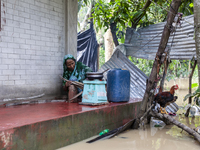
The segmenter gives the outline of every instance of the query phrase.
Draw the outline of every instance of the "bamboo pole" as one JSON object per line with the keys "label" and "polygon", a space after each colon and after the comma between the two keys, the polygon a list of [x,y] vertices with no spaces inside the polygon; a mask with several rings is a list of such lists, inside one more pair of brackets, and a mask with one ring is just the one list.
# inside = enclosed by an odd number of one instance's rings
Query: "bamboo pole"
{"label": "bamboo pole", "polygon": [[0,105],[5,105],[11,103],[19,103],[20,104],[24,102],[28,102],[29,100],[29,102],[33,100],[34,99],[39,98],[45,95],[45,93],[42,93],[42,94],[34,96],[27,97],[21,98],[6,99],[0,100]]}

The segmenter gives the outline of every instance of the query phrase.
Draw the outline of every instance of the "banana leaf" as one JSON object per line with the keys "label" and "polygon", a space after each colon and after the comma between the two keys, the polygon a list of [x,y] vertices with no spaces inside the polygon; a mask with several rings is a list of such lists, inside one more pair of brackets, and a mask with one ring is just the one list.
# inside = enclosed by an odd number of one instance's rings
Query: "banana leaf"
{"label": "banana leaf", "polygon": [[196,91],[194,93],[188,94],[184,97],[183,101],[187,100],[190,96],[191,98],[196,97],[200,97],[200,91],[199,86]]}

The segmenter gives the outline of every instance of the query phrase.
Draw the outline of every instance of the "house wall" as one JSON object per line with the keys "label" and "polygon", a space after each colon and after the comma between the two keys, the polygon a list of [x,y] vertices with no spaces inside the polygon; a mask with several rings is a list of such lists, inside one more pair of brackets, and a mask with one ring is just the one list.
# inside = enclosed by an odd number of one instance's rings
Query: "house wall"
{"label": "house wall", "polygon": [[[70,26],[65,26],[66,19],[72,14],[78,10],[76,9],[73,10],[74,12],[66,13],[70,5],[77,6],[77,0],[5,0],[1,0],[1,9],[2,21],[0,35],[0,99],[8,98],[23,97],[38,95],[42,93],[46,95],[55,95],[60,94],[62,83],[58,75],[62,75],[62,64],[63,56],[67,53],[75,53],[77,49],[68,50],[65,43],[68,35],[66,29],[70,30]],[[73,30],[70,34],[74,41],[76,41],[77,30]],[[75,26],[76,20],[76,17],[67,22],[68,24],[73,21]],[[71,43],[72,47],[76,48],[76,42]]]}

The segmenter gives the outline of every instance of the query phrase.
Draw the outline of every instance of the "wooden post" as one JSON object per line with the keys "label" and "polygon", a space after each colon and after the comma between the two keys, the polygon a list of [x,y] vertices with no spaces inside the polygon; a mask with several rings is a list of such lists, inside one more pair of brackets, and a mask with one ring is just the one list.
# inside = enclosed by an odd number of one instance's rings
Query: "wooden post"
{"label": "wooden post", "polygon": [[[189,76],[189,94],[191,94],[192,90],[191,84],[192,86],[192,80],[193,74],[195,70],[197,62],[197,60],[194,61],[194,66],[193,66],[191,74]],[[190,107],[189,107],[186,112],[185,115],[187,118],[189,115]],[[188,105],[189,104],[193,103],[192,102],[192,97],[189,97]]]}
{"label": "wooden post", "polygon": [[[191,94],[192,90],[191,84],[192,86],[192,80],[193,74],[195,70],[197,62],[197,60],[194,61],[194,66],[193,66],[191,74],[189,76],[189,94]],[[189,103],[191,104],[192,100],[191,96],[189,99]]]}

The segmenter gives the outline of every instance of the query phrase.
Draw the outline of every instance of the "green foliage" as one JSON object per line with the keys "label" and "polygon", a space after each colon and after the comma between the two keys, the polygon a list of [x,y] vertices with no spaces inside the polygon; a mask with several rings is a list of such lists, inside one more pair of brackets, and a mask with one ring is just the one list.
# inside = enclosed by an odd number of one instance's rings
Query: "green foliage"
{"label": "green foliage", "polygon": [[169,3],[168,5],[167,1],[159,3],[157,2],[158,5],[152,4],[150,8],[149,7],[149,11],[147,11],[148,19],[148,21],[154,23],[152,24],[158,23],[164,21],[165,21],[166,17],[167,17],[167,13],[168,13],[165,9],[161,9],[164,8],[169,9]]}
{"label": "green foliage", "polygon": [[[120,26],[123,28],[131,27],[134,19],[136,19],[135,21],[140,20],[138,24],[138,27],[143,27],[148,25],[151,24],[163,21],[166,17],[167,16],[167,12],[164,8],[169,9],[169,4],[168,2],[163,0],[157,1],[157,5],[153,3],[150,7],[145,10],[142,9],[146,3],[148,1],[144,0],[137,1],[135,0],[117,0],[108,2],[104,0],[97,0],[95,6],[93,10],[95,12],[93,13],[94,23],[96,23],[98,29],[104,27],[105,31],[106,30],[108,29],[110,24],[114,22],[117,23],[118,27]],[[145,16],[141,18],[139,16],[143,15],[141,14],[145,14]]]}
{"label": "green foliage", "polygon": [[197,87],[198,86],[197,90],[194,91],[196,92],[189,94],[188,94],[184,97],[183,101],[185,101],[189,98],[191,97],[192,99],[194,96],[194,103],[196,103],[196,105],[200,106],[200,93],[199,84],[198,83],[194,83],[193,85],[192,83],[192,88]]}
{"label": "green foliage", "polygon": [[129,60],[135,65],[148,76],[152,73],[151,72],[153,65],[154,61],[153,60],[149,60],[138,58],[133,57],[129,56]]}
{"label": "green foliage", "polygon": [[[192,68],[192,67],[194,64],[195,63],[187,60],[172,60],[168,67],[166,78],[167,81],[169,81],[176,78],[187,78],[191,72]],[[148,76],[151,74],[151,71],[153,67],[154,60],[149,60],[138,58],[133,57],[129,56],[129,60],[133,62],[134,66],[135,65]],[[196,77],[198,77],[198,73],[197,66],[196,68],[193,75],[194,79]],[[164,67],[162,66],[161,65],[160,71],[160,75],[162,75]],[[195,86],[195,84],[192,85]]]}
{"label": "green foliage", "polygon": [[190,96],[192,98],[195,97],[199,97],[200,95],[200,93],[199,86],[196,91],[194,93],[188,94],[184,97],[183,101],[187,100]]}
{"label": "green foliage", "polygon": [[185,15],[183,16],[187,16],[193,14],[193,0],[187,0],[183,1],[183,2],[180,8],[179,7],[179,12],[181,12]]}
{"label": "green foliage", "polygon": [[[171,9],[170,8],[170,4],[172,0],[154,0],[149,7],[145,10],[142,9],[146,3],[148,1],[146,0],[139,0],[141,1],[135,0],[96,0],[98,1],[94,1],[95,5],[92,11],[93,11],[92,17],[94,18],[94,22],[95,26],[97,32],[102,28],[106,31],[109,27],[111,23],[117,23],[117,27],[116,30],[119,40],[120,43],[123,43],[125,38],[125,31],[127,27],[131,27],[134,22],[134,19],[136,19],[135,22],[139,21],[137,27],[138,28],[143,27],[160,22],[165,21],[167,16],[167,10]],[[193,5],[192,0],[186,0],[188,1],[183,1],[183,2],[179,9],[179,12],[182,12],[184,16],[190,15],[193,14]],[[78,0],[78,3],[79,11],[81,7],[83,8],[87,6],[92,0]],[[84,12],[79,12],[79,15],[83,14],[84,17]],[[144,17],[138,17],[142,14],[144,14]],[[120,32],[124,32],[122,37]]]}
{"label": "green foliage", "polygon": [[192,2],[191,4],[190,2],[189,7],[193,8],[194,6]]}
{"label": "green foliage", "polygon": [[[188,60],[172,60],[172,61],[169,65],[168,70],[168,74],[169,74],[166,78],[168,81],[172,79],[179,78],[184,78],[188,77],[192,69],[191,66],[191,64],[195,64],[194,63]],[[196,69],[194,74],[195,78],[198,74]]]}
{"label": "green foliage", "polygon": [[191,88],[194,88],[199,86],[198,83],[193,83],[191,86]]}
{"label": "green foliage", "polygon": [[[134,23],[134,21],[137,22],[137,28],[148,26],[148,25],[158,23],[166,20],[167,15],[168,11],[171,7],[170,4],[172,0],[156,0],[153,2],[151,4],[146,10],[143,10],[144,5],[146,4],[147,0],[139,0],[141,1],[135,0],[97,0],[93,9],[93,13],[92,15],[94,22],[95,27],[97,32],[102,28],[106,31],[109,27],[111,23],[116,23],[116,31],[119,43],[124,43],[125,39],[125,31],[127,27],[131,27]],[[183,12],[184,16],[193,14],[192,0],[188,0],[183,2],[179,9],[179,12]],[[139,17],[142,15],[144,17]]]}
{"label": "green foliage", "polygon": [[[104,0],[98,0],[95,5],[94,10],[93,8],[94,13],[92,15],[97,32],[100,30],[98,29],[104,28],[105,31],[109,28],[111,23],[117,23],[116,33],[119,40],[119,43],[124,43],[125,39],[125,30],[127,27],[131,27],[133,22],[133,19],[137,17],[143,13],[146,13],[142,9],[146,1],[146,0],[135,1],[129,0],[117,0],[109,2],[107,2]],[[147,20],[142,19],[139,24],[141,24],[141,26],[144,26],[149,24]]]}

